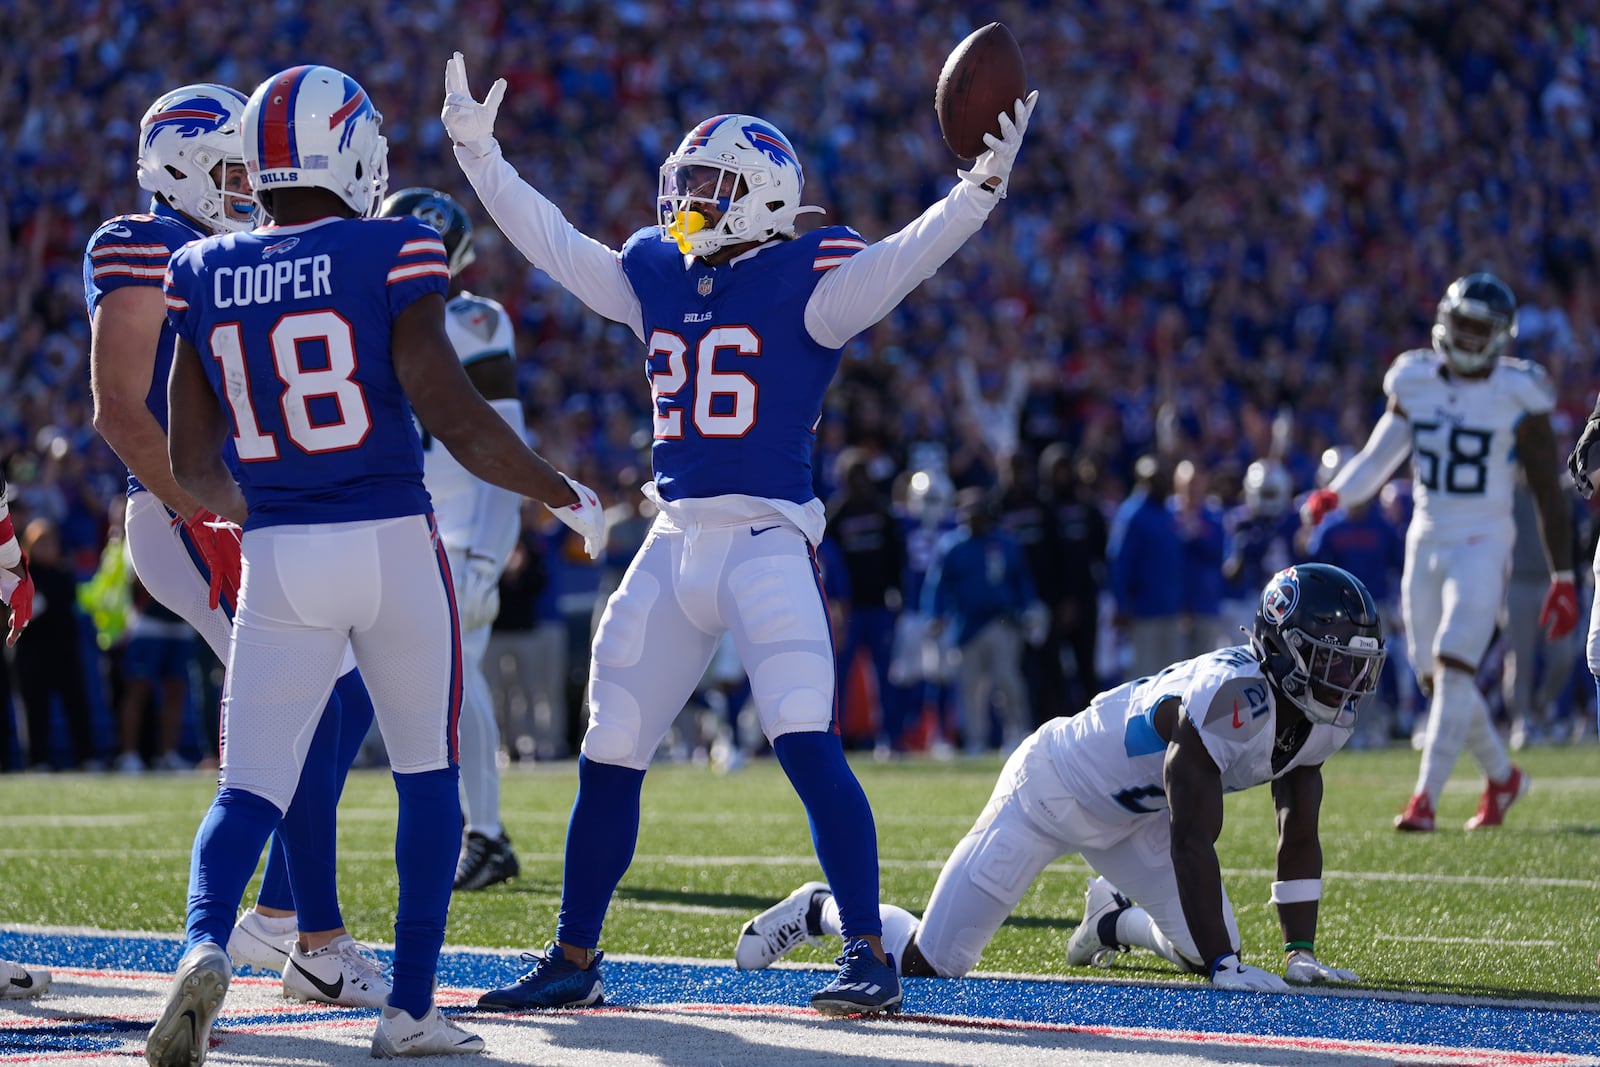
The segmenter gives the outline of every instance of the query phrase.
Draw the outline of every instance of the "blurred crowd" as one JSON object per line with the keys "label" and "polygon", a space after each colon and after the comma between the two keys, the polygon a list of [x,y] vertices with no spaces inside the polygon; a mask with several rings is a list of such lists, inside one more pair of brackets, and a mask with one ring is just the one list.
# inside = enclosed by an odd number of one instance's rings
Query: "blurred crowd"
{"label": "blurred crowd", "polygon": [[[1426,344],[1436,301],[1452,277],[1483,268],[1504,277],[1522,302],[1516,354],[1543,363],[1558,385],[1557,432],[1569,440],[1592,404],[1597,376],[1595,108],[1600,101],[1600,1],[1149,0],[983,3],[952,0],[705,0],[701,4],[372,0],[234,8],[185,0],[61,0],[44,19],[32,4],[0,0],[0,452],[34,560],[66,576],[16,653],[8,685],[56,707],[65,726],[54,742],[7,733],[6,765],[191,762],[208,755],[214,663],[134,590],[116,551],[123,468],[93,430],[80,257],[102,218],[144,207],[134,176],[136,122],[156,95],[183,82],[220,81],[249,91],[269,73],[300,62],[327,62],[358,77],[385,116],[392,186],[435,185],[459,197],[480,227],[468,287],[504,302],[517,322],[521,391],[542,452],[611,499],[621,520],[604,564],[596,567],[533,510],[505,593],[496,681],[513,756],[559,758],[572,752],[590,618],[649,521],[637,488],[648,477],[649,399],[636,339],[581,307],[498,237],[455,166],[438,119],[445,59],[459,48],[480,94],[497,75],[511,82],[497,127],[507,155],[581,229],[614,246],[652,220],[658,164],[693,123],[719,111],[757,112],[787,132],[803,157],[808,201],[874,240],[903,227],[955,180],[931,107],[937,73],[955,41],[994,18],[1016,30],[1041,100],[1006,200],[976,238],[884,321],[850,344],[817,434],[817,490],[833,511],[842,664],[869,663],[858,741],[888,748],[1005,746],[1030,717],[1072,712],[1097,685],[1142,667],[1146,657],[1227,640],[1258,575],[1315,547],[1293,524],[1293,498],[1313,486],[1324,458],[1360,445],[1381,407],[1381,374],[1397,351]],[[1585,696],[1570,690],[1571,649],[1540,654],[1548,699],[1581,722]],[[712,670],[707,692],[737,720],[737,670]],[[957,527],[999,548],[965,559],[939,532]],[[1396,668],[1394,735],[1413,703]],[[128,651],[151,632],[187,650]],[[163,679],[182,673],[188,710],[174,707]],[[1394,492],[1386,521],[1404,531],[1404,492]],[[875,552],[899,552],[898,571],[864,563]],[[1149,619],[1181,618],[1178,638]],[[50,716],[28,707],[31,736]],[[878,533],[858,513],[883,508]]]}

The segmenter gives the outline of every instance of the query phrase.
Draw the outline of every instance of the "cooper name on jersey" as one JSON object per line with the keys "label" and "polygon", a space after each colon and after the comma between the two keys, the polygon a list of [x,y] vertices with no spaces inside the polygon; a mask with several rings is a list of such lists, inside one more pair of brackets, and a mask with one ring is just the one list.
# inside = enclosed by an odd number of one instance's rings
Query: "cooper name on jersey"
{"label": "cooper name on jersey", "polygon": [[271,303],[287,299],[304,300],[331,294],[331,257],[325,253],[313,256],[262,263],[253,267],[218,266],[213,273],[213,302],[218,309]]}

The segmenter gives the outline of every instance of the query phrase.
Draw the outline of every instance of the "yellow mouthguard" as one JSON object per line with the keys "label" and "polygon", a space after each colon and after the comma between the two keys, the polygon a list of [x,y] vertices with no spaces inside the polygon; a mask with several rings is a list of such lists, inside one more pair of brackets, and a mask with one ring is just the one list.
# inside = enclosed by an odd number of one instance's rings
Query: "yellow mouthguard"
{"label": "yellow mouthguard", "polygon": [[685,255],[690,254],[689,236],[705,228],[706,218],[697,211],[677,212],[674,221],[668,228],[668,235],[676,239],[680,252]]}

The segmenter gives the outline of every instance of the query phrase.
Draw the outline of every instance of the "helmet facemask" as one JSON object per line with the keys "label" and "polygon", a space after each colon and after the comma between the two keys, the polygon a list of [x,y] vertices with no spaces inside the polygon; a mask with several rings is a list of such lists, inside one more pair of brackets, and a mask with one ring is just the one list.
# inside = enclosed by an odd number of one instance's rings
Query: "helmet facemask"
{"label": "helmet facemask", "polygon": [[1346,727],[1352,724],[1361,703],[1375,692],[1387,654],[1378,639],[1357,635],[1346,645],[1314,637],[1299,629],[1289,629],[1282,632],[1287,651],[1295,667],[1279,681],[1284,695],[1314,723]]}
{"label": "helmet facemask", "polygon": [[804,182],[800,164],[789,141],[773,125],[749,115],[722,115],[704,121],[692,130],[662,165],[658,184],[657,217],[661,239],[675,243],[682,254],[702,258],[732,245],[763,242],[777,236],[794,236],[797,215],[822,209],[799,206]]}
{"label": "helmet facemask", "polygon": [[[245,98],[234,89],[204,82],[174,90],[157,99],[141,120],[137,175],[140,187],[159,196],[167,205],[214,233],[247,231],[256,225],[255,205],[245,173],[241,127]],[[230,189],[231,179],[243,179],[244,189]]]}
{"label": "helmet facemask", "polygon": [[1501,282],[1489,275],[1472,275],[1454,282],[1440,301],[1432,334],[1433,345],[1455,371],[1464,374],[1476,374],[1491,366],[1504,352],[1517,332],[1514,298]]}

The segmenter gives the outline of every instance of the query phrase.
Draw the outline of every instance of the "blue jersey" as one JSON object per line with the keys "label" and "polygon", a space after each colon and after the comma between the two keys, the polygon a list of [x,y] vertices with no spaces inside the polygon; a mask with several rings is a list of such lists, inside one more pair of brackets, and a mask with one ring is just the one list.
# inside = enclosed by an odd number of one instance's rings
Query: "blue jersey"
{"label": "blue jersey", "polygon": [[739,494],[804,504],[814,499],[811,459],[824,394],[839,364],[842,351],[817,344],[805,327],[806,304],[825,273],[867,246],[858,233],[846,227],[826,227],[787,241],[772,242],[746,261],[716,268],[683,256],[651,226],[634,233],[621,251],[621,266],[641,305],[654,412],[653,475],[665,500]]}
{"label": "blue jersey", "polygon": [[302,225],[215,236],[189,246],[173,256],[166,282],[168,316],[179,335],[196,347],[214,389],[230,414],[239,462],[236,475],[249,509],[247,528],[283,524],[322,524],[426,514],[432,509],[424,486],[421,442],[390,357],[394,320],[413,302],[430,293],[446,294],[450,275],[440,234],[413,216],[378,219],[328,219]]}
{"label": "blue jersey", "polygon": [[[160,289],[170,254],[207,233],[167,206],[154,202],[149,213],[119,215],[104,222],[89,239],[83,261],[83,279],[85,303],[91,322],[104,295],[119,288],[140,286]],[[146,395],[146,405],[164,431],[167,426],[167,380],[176,336],[170,322],[163,321],[155,357],[153,377]],[[131,493],[143,488],[130,471],[127,490]]]}

